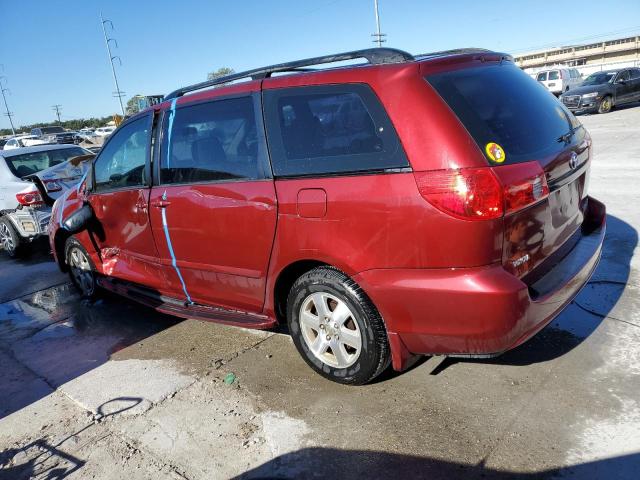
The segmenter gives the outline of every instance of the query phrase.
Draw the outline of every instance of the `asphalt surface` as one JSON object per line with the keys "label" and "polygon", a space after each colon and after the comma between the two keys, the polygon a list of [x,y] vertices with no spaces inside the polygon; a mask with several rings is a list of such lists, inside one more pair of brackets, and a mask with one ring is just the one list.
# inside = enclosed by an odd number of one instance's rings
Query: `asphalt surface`
{"label": "asphalt surface", "polygon": [[640,468],[640,273],[637,251],[640,210],[637,203],[640,180],[640,106],[606,114],[580,117],[596,144],[589,192],[607,204],[608,228],[602,260],[590,284],[556,320],[525,345],[496,359],[468,361],[428,358],[406,373],[385,375],[374,384],[362,387],[344,387],[318,377],[303,363],[286,334],[252,331],[166,316],[111,295],[95,303],[83,302],[44,252],[17,262],[0,253],[0,479],[41,478],[189,478],[356,478],[555,478],[636,479]]}

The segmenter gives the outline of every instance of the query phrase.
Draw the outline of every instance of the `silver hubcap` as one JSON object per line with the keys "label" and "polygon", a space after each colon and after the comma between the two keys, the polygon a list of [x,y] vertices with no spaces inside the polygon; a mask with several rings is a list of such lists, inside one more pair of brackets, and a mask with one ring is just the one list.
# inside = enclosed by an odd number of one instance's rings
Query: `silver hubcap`
{"label": "silver hubcap", "polygon": [[300,325],[303,338],[313,355],[324,363],[335,368],[347,368],[356,362],[362,349],[362,340],[360,330],[353,314],[345,302],[330,294],[322,292],[318,292],[310,295],[305,299],[300,309]]}
{"label": "silver hubcap", "polygon": [[94,287],[94,278],[89,261],[84,253],[76,247],[72,247],[69,252],[69,264],[72,275],[77,284],[85,295],[89,295],[93,293]]}
{"label": "silver hubcap", "polygon": [[12,252],[14,250],[15,246],[11,233],[9,229],[9,226],[4,223],[0,223],[0,242],[4,250],[8,252]]}

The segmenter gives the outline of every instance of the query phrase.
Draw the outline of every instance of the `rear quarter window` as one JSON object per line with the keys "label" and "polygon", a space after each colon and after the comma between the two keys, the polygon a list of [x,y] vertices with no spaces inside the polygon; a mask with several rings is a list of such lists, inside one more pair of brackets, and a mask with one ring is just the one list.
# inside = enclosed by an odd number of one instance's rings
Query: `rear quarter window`
{"label": "rear quarter window", "polygon": [[579,124],[554,96],[512,63],[506,62],[500,64],[469,68],[427,76],[427,80],[435,89],[457,116],[486,156],[485,146],[493,141],[500,145],[506,153],[505,164],[534,160],[560,152],[563,148],[563,143],[558,139]]}
{"label": "rear quarter window", "polygon": [[302,87],[268,90],[264,92],[268,137],[271,150],[274,175],[282,176],[324,175],[406,168],[409,165],[394,128],[380,102],[368,86],[359,84]]}

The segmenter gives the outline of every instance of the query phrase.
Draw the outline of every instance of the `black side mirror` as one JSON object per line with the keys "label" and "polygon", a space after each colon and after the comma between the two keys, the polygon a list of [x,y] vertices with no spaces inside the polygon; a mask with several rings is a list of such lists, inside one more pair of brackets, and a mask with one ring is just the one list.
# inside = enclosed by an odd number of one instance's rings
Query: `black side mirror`
{"label": "black side mirror", "polygon": [[85,204],[66,218],[62,223],[63,228],[72,234],[77,233],[87,228],[89,224],[94,217],[94,213],[92,208],[89,204]]}
{"label": "black side mirror", "polygon": [[619,79],[614,83],[623,85],[627,83],[626,80],[622,79]]}

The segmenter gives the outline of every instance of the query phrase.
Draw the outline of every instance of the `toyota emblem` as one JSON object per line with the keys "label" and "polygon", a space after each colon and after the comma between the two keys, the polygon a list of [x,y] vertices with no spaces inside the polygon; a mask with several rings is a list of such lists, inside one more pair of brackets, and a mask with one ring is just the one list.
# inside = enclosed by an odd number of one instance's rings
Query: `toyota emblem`
{"label": "toyota emblem", "polygon": [[574,152],[572,152],[569,162],[569,165],[572,170],[576,168],[578,164],[578,157],[576,153]]}

